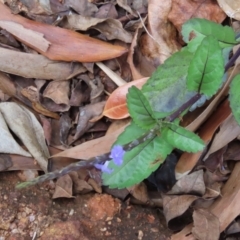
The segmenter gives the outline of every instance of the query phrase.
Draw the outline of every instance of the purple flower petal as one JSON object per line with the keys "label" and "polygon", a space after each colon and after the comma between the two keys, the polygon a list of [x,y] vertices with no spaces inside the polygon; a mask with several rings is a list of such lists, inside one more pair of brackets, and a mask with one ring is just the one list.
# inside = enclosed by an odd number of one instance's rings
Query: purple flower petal
{"label": "purple flower petal", "polygon": [[94,164],[95,168],[96,168],[102,171],[103,172],[105,172],[111,174],[113,170],[113,169],[108,168],[108,165],[110,161],[107,161],[103,164]]}
{"label": "purple flower petal", "polygon": [[119,166],[122,165],[123,161],[123,159],[125,152],[123,149],[123,147],[119,145],[116,145],[112,148],[110,156],[113,160],[115,164]]}

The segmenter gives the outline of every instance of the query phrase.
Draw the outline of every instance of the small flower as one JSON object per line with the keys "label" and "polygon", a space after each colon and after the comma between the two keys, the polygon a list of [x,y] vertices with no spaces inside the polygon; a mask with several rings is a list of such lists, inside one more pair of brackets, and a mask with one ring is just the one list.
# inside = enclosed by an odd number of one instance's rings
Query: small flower
{"label": "small flower", "polygon": [[115,164],[119,166],[123,163],[123,159],[125,152],[123,149],[123,147],[119,145],[117,145],[112,148],[110,156],[113,160]]}
{"label": "small flower", "polygon": [[103,172],[107,172],[105,173],[111,174],[113,170],[113,169],[108,168],[108,165],[110,161],[107,161],[103,164],[94,164],[95,168],[96,168],[102,171]]}

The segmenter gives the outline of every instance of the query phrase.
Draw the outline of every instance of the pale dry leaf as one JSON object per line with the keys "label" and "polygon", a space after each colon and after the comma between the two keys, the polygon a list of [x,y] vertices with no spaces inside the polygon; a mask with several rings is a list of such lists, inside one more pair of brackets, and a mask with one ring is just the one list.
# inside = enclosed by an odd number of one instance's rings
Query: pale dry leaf
{"label": "pale dry leaf", "polygon": [[19,146],[19,145],[14,139],[9,130],[7,125],[1,112],[0,113],[0,132],[1,130],[0,139],[0,143],[1,141],[0,148],[0,153],[6,153],[17,154],[28,157],[32,157],[31,156],[29,153]]}
{"label": "pale dry leaf", "polygon": [[203,195],[205,192],[205,186],[203,176],[203,170],[199,170],[192,173],[183,177],[175,183],[175,184],[172,188],[167,194],[192,194],[194,193],[198,195]]}
{"label": "pale dry leaf", "polygon": [[220,130],[215,135],[210,148],[204,158],[205,160],[211,154],[217,151],[222,148],[237,137],[240,133],[240,127],[236,121],[235,120],[232,114],[220,125]]}
{"label": "pale dry leaf", "polygon": [[0,20],[0,26],[1,28],[6,30],[18,39],[31,46],[33,46],[37,49],[43,52],[46,52],[48,49],[50,45],[50,42],[45,39],[43,33],[37,32],[30,29],[27,29],[20,24],[15,22]]}
{"label": "pale dry leaf", "polygon": [[71,63],[52,61],[42,55],[27,53],[20,52],[2,48],[0,48],[0,56],[1,54],[0,63],[0,71],[9,73],[27,78],[34,78],[50,80],[64,80],[69,79],[80,73],[86,72],[85,66],[84,68],[81,63]]}
{"label": "pale dry leaf", "polygon": [[219,5],[227,15],[231,18],[233,18],[239,21],[240,21],[240,2],[235,0],[217,0]]}
{"label": "pale dry leaf", "polygon": [[205,209],[198,209],[194,211],[193,216],[194,226],[192,230],[192,234],[199,240],[218,240],[220,236],[219,221],[219,219],[213,214],[207,210]]}
{"label": "pale dry leaf", "polygon": [[28,150],[37,161],[41,167],[44,172],[47,172],[47,162],[49,155],[48,149],[45,142],[44,133],[42,127],[36,118],[33,113],[31,113],[28,109],[13,102],[2,102],[0,105],[0,110],[2,114],[10,129],[14,132],[27,148]]}

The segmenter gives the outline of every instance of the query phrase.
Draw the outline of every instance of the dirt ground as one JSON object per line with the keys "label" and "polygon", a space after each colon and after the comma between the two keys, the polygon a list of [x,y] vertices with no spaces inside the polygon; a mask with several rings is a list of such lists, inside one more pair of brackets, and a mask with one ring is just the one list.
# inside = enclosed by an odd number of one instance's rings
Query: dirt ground
{"label": "dirt ground", "polygon": [[16,172],[4,172],[0,174],[0,188],[1,192],[0,199],[0,240],[11,239],[19,240],[22,239],[26,240],[30,239],[67,240],[72,240],[76,239],[87,240],[110,239],[108,240],[120,239],[124,240],[145,239],[152,240],[156,239],[161,240],[169,239],[171,232],[167,228],[162,214],[161,209],[151,208],[128,204],[106,194],[91,194],[79,195],[71,199],[51,199],[53,191],[48,185],[37,186],[18,191],[14,188],[19,179]]}

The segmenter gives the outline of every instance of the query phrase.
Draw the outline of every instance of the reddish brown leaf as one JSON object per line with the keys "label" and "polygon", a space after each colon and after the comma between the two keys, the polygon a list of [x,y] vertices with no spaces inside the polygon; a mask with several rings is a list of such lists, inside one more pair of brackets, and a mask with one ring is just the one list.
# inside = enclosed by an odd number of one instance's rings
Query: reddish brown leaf
{"label": "reddish brown leaf", "polygon": [[[100,61],[120,56],[127,51],[124,47],[113,45],[78,33],[73,31],[37,22],[32,21],[17,15],[12,14],[9,8],[0,2],[0,21],[7,21],[22,25],[25,29],[31,30],[35,32],[35,36],[38,34],[42,40],[44,38],[50,44],[47,50],[45,47],[44,50],[40,49],[36,42],[32,42],[32,38],[27,39],[23,40],[19,34],[15,35],[12,33],[17,39],[32,48],[39,52],[43,55],[53,60],[73,61],[88,62],[93,62]],[[42,37],[40,36],[42,33]]]}
{"label": "reddish brown leaf", "polygon": [[110,96],[106,103],[103,113],[103,115],[113,119],[120,119],[127,118],[129,115],[126,103],[126,95],[128,91],[128,90],[131,86],[135,86],[139,88],[141,88],[146,82],[148,78],[141,78],[143,79],[136,80],[126,84],[116,89]]}
{"label": "reddish brown leaf", "polygon": [[182,24],[191,18],[203,18],[220,23],[225,19],[226,15],[219,6],[216,1],[210,0],[200,0],[196,1],[188,0],[173,0],[172,3],[172,7],[170,12],[168,16],[168,18],[180,32]]}

